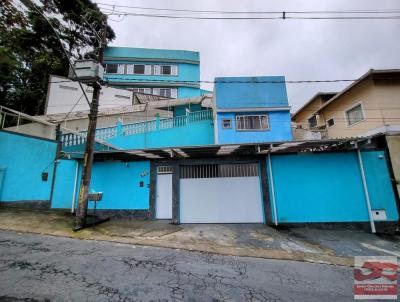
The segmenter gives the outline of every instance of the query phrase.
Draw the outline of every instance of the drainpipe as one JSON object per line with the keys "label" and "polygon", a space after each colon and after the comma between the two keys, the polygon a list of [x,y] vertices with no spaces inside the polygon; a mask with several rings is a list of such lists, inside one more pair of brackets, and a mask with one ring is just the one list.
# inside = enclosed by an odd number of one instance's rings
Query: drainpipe
{"label": "drainpipe", "polygon": [[53,175],[52,180],[51,186],[49,199],[50,203],[50,208],[51,208],[53,200],[55,183],[56,179],[57,167],[59,160],[62,147],[62,143],[61,141],[62,135],[61,128],[61,124],[57,124],[56,127],[55,131],[56,133],[56,140],[57,144],[56,153],[54,161]]}
{"label": "drainpipe", "polygon": [[79,161],[76,161],[76,168],[74,182],[73,193],[72,198],[71,213],[73,213],[75,212],[76,196],[76,190],[78,182],[78,177],[79,165]]}
{"label": "drainpipe", "polygon": [[274,184],[272,168],[272,164],[270,152],[268,152],[268,160],[269,172],[271,188],[272,199],[274,216],[274,220],[276,227],[278,224],[277,213],[275,195]]}
{"label": "drainpipe", "polygon": [[371,229],[372,234],[373,233],[377,233],[376,232],[375,224],[373,219],[372,214],[370,199],[367,184],[365,174],[363,163],[360,149],[359,149],[357,145],[357,153],[359,162],[360,170],[362,178],[363,185],[366,201]]}

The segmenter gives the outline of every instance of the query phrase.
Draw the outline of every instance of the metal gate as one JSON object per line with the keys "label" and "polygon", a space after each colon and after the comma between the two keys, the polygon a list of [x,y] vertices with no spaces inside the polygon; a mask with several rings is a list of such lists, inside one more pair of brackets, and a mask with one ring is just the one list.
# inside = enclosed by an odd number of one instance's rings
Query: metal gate
{"label": "metal gate", "polygon": [[263,211],[258,163],[244,163],[242,164],[219,164],[189,165],[181,166],[180,171],[180,223],[263,223]]}

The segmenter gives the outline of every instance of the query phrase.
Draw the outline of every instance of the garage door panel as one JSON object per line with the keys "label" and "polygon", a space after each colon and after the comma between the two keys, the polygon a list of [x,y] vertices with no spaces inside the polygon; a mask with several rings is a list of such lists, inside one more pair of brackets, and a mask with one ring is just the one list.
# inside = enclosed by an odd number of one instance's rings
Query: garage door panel
{"label": "garage door panel", "polygon": [[191,178],[181,179],[180,188],[180,219],[181,223],[263,223],[263,212],[261,198],[260,182],[258,176],[252,176],[250,177],[229,177],[207,178]]}

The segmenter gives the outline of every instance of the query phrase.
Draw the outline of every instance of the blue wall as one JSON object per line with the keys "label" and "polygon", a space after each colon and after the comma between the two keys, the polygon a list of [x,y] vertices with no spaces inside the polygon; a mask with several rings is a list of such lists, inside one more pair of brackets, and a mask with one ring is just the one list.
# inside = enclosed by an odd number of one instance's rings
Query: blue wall
{"label": "blue wall", "polygon": [[[176,82],[183,81],[199,81],[200,77],[200,69],[199,65],[190,64],[178,63],[178,76],[164,75],[148,75],[126,74],[105,74],[105,78],[111,78],[109,83],[116,82],[127,83],[127,86],[131,82],[138,84],[134,86],[141,87],[139,83],[145,83],[150,85],[153,87],[164,87],[162,86],[169,87],[172,83],[170,81]],[[105,63],[122,64],[163,64],[163,62],[131,62],[124,60],[115,60],[111,61],[105,61]],[[196,95],[201,95],[200,89],[195,87],[193,91],[197,93]],[[189,83],[194,86],[199,86],[198,82],[194,83]],[[159,80],[161,84],[157,83]],[[162,81],[169,81],[165,82]],[[145,87],[146,85],[142,86]]]}
{"label": "blue wall", "polygon": [[[53,195],[51,203],[51,208],[71,208],[73,200],[73,192],[77,166],[78,168],[78,178],[80,178],[82,172],[80,167],[78,161],[72,160],[59,160],[57,165],[56,176]],[[77,198],[79,189],[79,183],[78,181],[75,193],[75,198]]]}
{"label": "blue wall", "polygon": [[160,59],[160,61],[167,60],[184,60],[188,61],[199,62],[200,58],[200,53],[195,51],[179,50],[157,49],[142,48],[120,47],[116,47],[110,46],[105,49],[104,57],[106,58],[111,57],[130,58],[145,59],[149,58]]}
{"label": "blue wall", "polygon": [[[215,127],[217,138],[216,143],[221,144],[252,143],[263,142],[287,141],[292,140],[291,121],[286,89],[285,80],[284,76],[267,76],[263,77],[224,77],[216,78],[215,91],[215,101],[217,120]],[[252,114],[268,114],[269,118],[269,129],[266,131],[236,131],[236,115],[250,115]],[[224,129],[222,126],[222,119],[231,119],[232,129]],[[282,107],[277,111],[268,111],[272,107]],[[254,110],[253,112],[245,112],[240,109]],[[257,110],[254,108],[261,108]]]}
{"label": "blue wall", "polygon": [[[108,162],[94,162],[93,167],[90,189],[99,192],[103,192],[103,197],[97,206],[98,209],[127,210],[136,210],[149,209],[150,162],[146,161],[138,162],[106,161]],[[70,209],[72,204],[73,184],[75,175],[76,163],[71,160],[62,162],[57,170],[56,182],[54,196],[52,203],[52,208],[61,208]],[[78,175],[78,184],[75,196],[77,207],[82,170],[80,163]],[[93,202],[89,202],[89,208],[93,208]],[[140,182],[143,182],[143,187],[140,186]]]}
{"label": "blue wall", "polygon": [[209,145],[214,144],[214,133],[213,122],[210,120],[205,120],[194,123],[188,123],[184,126],[167,129],[163,129],[156,131],[126,136],[119,136],[106,140],[111,144],[118,147],[126,149],[139,149],[150,148],[173,147],[190,146]]}
{"label": "blue wall", "polygon": [[[278,222],[281,223],[322,222],[365,222],[369,220],[357,156],[356,152],[346,153],[311,153],[296,155],[275,155],[271,157],[273,172]],[[395,200],[389,177],[385,159],[380,157],[384,155],[380,150],[362,153],[368,183],[372,209],[386,209],[388,221],[394,221],[398,219]]]}
{"label": "blue wall", "polygon": [[[0,167],[6,169],[4,175],[3,184],[0,197],[0,201],[6,202],[27,201],[48,201],[50,197],[52,178],[57,146],[56,142],[19,134],[4,131],[0,131]],[[47,172],[49,173],[47,182],[42,180],[42,172]]]}
{"label": "blue wall", "polygon": [[[173,64],[178,66],[178,76],[164,75],[142,75],[120,74],[105,74],[105,78],[109,80],[110,83],[120,87],[174,87],[178,88],[178,98],[186,98],[200,96],[201,94],[199,79],[200,81],[200,59],[199,52],[180,50],[149,49],[141,48],[114,47],[107,47],[105,51],[105,56],[104,63],[125,64],[146,64],[150,65],[157,64]],[[193,83],[188,83],[182,84],[181,81],[193,81]]]}
{"label": "blue wall", "polygon": [[[218,138],[217,144],[251,143],[285,141],[292,140],[291,122],[290,113],[289,111],[282,111],[284,112],[240,113],[218,113],[217,116]],[[242,115],[244,114],[268,114],[270,129],[265,131],[236,131],[236,115]],[[232,128],[228,129],[224,129],[222,126],[222,119],[231,119],[232,123]]]}
{"label": "blue wall", "polygon": [[[264,107],[284,106],[288,106],[288,101],[284,76],[265,76],[263,77],[219,77],[215,79],[216,109],[239,108]],[[274,83],[258,83],[260,82],[276,82]]]}

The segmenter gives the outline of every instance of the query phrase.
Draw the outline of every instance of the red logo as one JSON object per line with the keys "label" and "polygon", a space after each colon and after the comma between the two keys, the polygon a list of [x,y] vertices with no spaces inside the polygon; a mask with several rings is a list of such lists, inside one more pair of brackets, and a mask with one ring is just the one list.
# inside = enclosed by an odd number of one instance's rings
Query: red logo
{"label": "red logo", "polygon": [[397,274],[398,266],[396,257],[383,256],[371,257],[363,257],[355,257],[354,282],[354,289],[355,299],[397,299]]}

